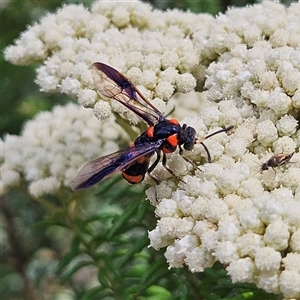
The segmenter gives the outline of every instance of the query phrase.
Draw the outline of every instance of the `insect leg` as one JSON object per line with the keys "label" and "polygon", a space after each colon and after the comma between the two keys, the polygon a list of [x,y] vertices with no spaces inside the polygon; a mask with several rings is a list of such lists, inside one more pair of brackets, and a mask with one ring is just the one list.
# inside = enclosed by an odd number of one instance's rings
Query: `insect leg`
{"label": "insect leg", "polygon": [[157,185],[160,183],[159,180],[152,175],[150,174],[155,168],[159,162],[161,157],[160,150],[157,150],[156,153],[157,157],[153,164],[148,168],[147,172],[149,176],[149,177],[155,181]]}
{"label": "insect leg", "polygon": [[167,171],[176,178],[180,181],[184,183],[185,183],[182,179],[177,176],[166,164],[167,162],[167,158],[165,153],[163,153],[162,164]]}
{"label": "insect leg", "polygon": [[[197,169],[202,172],[200,168],[199,170],[199,168],[192,160],[188,158],[183,155],[183,148],[182,150],[181,146],[179,146],[179,154],[184,160],[193,165],[194,168]],[[209,156],[210,158],[210,155]]]}

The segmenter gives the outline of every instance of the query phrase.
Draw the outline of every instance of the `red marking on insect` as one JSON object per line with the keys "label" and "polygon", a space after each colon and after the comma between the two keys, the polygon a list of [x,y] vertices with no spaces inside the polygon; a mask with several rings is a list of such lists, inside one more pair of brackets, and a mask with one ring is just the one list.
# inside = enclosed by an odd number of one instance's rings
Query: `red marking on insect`
{"label": "red marking on insect", "polygon": [[[166,153],[172,153],[179,147],[179,153],[186,161],[195,164],[187,158],[183,156],[183,149],[191,151],[196,143],[202,144],[208,156],[208,161],[211,162],[211,157],[207,148],[202,141],[197,141],[195,129],[185,124],[181,126],[178,120],[174,119],[166,119],[158,109],[153,106],[131,82],[122,74],[113,68],[105,64],[97,62],[92,65],[92,75],[96,86],[99,93],[106,97],[116,100],[138,115],[144,122],[148,124],[149,128],[144,132],[127,148],[99,158],[87,164],[81,169],[76,177],[72,186],[72,190],[79,190],[87,188],[118,171],[121,171],[124,178],[130,183],[135,184],[140,182],[144,179],[146,172],[156,183],[160,183],[155,177],[150,174],[160,161],[162,152],[162,165],[173,175],[180,180],[166,165]],[[216,134],[230,130],[233,126],[228,127],[217,131],[205,137],[206,139]],[[153,164],[149,166],[150,160],[155,152],[157,157]]]}

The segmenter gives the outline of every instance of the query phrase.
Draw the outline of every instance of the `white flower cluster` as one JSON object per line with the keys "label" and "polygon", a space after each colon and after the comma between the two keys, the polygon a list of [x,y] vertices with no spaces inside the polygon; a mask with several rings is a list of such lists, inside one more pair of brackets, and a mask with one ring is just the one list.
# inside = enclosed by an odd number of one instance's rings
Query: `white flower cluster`
{"label": "white flower cluster", "polygon": [[[205,86],[208,90],[206,102],[202,102],[203,108],[197,117],[183,120],[196,129],[199,136],[204,136],[206,127],[235,125],[235,132],[227,137],[221,134],[203,142],[210,151],[213,163],[200,166],[201,172],[197,170],[193,173],[186,162],[178,155],[173,155],[168,164],[175,173],[181,176],[185,183],[176,184],[174,179],[162,168],[157,168],[153,173],[163,181],[156,189],[150,188],[147,192],[149,199],[156,204],[156,214],[159,219],[156,228],[149,233],[151,244],[156,250],[167,246],[165,255],[170,267],[182,267],[185,263],[192,272],[200,272],[218,261],[224,264],[233,281],[254,283],[259,287],[270,293],[282,293],[285,298],[300,299],[300,158],[299,150],[300,142],[299,118],[300,76],[300,32],[294,28],[300,28],[300,3],[295,3],[286,9],[282,5],[272,2],[263,2],[262,4],[230,10],[224,15],[219,15],[212,24],[209,38],[205,44],[201,43],[201,31],[194,32],[193,39],[200,49],[202,63],[208,64]],[[295,152],[289,165],[261,172],[261,165],[275,154]],[[195,146],[193,153],[184,153],[194,161],[206,155],[201,146]]]}
{"label": "white flower cluster", "polygon": [[151,99],[156,98],[167,101],[176,91],[187,93],[193,90],[196,85],[196,78],[205,74],[192,75],[192,71],[198,64],[199,51],[189,37],[198,23],[206,29],[213,20],[212,16],[181,12],[176,10],[165,12],[154,10],[147,4],[137,1],[98,1],[92,7],[90,12],[81,5],[66,5],[55,14],[48,14],[39,23],[32,26],[22,34],[15,44],[5,49],[5,58],[12,63],[24,65],[34,62],[43,62],[42,66],[37,70],[37,81],[42,91],[57,93],[65,93],[73,98],[77,98],[79,103],[86,107],[94,108],[95,116],[105,119],[112,113],[96,93],[90,70],[92,63],[99,61],[109,64],[130,78],[135,85],[143,87],[142,91]]}
{"label": "white flower cluster", "polygon": [[217,61],[210,64],[207,70],[208,77],[204,85],[208,90],[208,99],[214,101],[240,97],[252,104],[259,113],[269,107],[271,114],[267,117],[275,120],[295,109],[300,107],[300,33],[297,29],[300,25],[300,8],[299,3],[294,3],[288,8],[274,2],[264,2],[260,4],[245,8],[231,9],[224,15],[218,16],[210,29],[211,33],[206,45],[202,49],[202,54],[206,59],[209,52],[212,60],[218,56]]}
{"label": "white flower cluster", "polygon": [[2,152],[1,150],[0,194],[5,194],[11,187],[18,186],[22,183],[27,183],[30,194],[35,197],[39,197],[45,194],[55,194],[62,188],[69,188],[79,169],[82,165],[102,155],[118,150],[117,140],[121,141],[127,135],[112,119],[100,122],[94,118],[92,112],[71,103],[64,107],[62,106],[56,106],[52,112],[43,112],[37,115],[35,119],[26,124],[20,136],[12,135],[6,135],[1,143]]}
{"label": "white flower cluster", "polygon": [[[300,156],[299,152],[300,140],[299,118],[300,98],[300,3],[293,3],[287,8],[278,3],[268,2],[243,8],[234,8],[216,18],[173,10],[166,12],[152,10],[150,6],[137,1],[116,2],[98,1],[91,7],[91,12],[78,5],[66,5],[55,14],[48,14],[37,24],[29,28],[14,45],[6,48],[5,58],[15,64],[43,63],[38,70],[37,81],[42,90],[49,92],[66,93],[85,107],[93,108],[97,118],[103,120],[111,115],[110,103],[102,100],[95,90],[90,70],[92,63],[99,61],[109,64],[127,76],[162,111],[164,107],[163,100],[167,100],[176,92],[187,93],[204,87],[209,91],[178,96],[166,111],[174,105],[182,122],[194,127],[200,140],[221,127],[233,125],[235,129],[228,137],[224,132],[204,141],[210,152],[212,164],[205,163],[206,153],[201,145],[195,145],[194,151],[186,151],[185,155],[200,166],[200,172],[176,153],[169,157],[168,167],[185,182],[179,182],[160,165],[152,172],[162,183],[147,190],[147,196],[156,207],[159,220],[155,229],[149,233],[151,245],[156,249],[167,247],[165,255],[171,268],[187,265],[192,272],[200,272],[217,261],[223,263],[234,282],[251,282],[270,293],[282,293],[285,298],[300,298]],[[102,154],[115,151],[117,146],[115,142],[122,132],[111,120],[100,125],[85,112],[71,105],[66,108],[57,108],[51,113],[44,113],[26,126],[20,137],[7,136],[3,143],[2,174],[3,192],[23,179],[30,184],[30,192],[35,196],[69,185],[80,165]],[[295,152],[289,164],[260,172],[263,163],[275,154]],[[124,115],[132,122],[136,122],[136,116],[130,114],[118,103],[111,102],[113,110]],[[154,183],[147,177],[145,182]]]}

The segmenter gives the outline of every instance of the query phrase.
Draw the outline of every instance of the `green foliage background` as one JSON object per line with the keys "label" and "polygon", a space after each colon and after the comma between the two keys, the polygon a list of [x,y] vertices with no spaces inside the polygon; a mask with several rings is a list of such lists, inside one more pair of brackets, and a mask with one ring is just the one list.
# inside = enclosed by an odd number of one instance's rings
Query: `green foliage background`
{"label": "green foliage background", "polygon": [[[165,250],[157,251],[148,248],[148,231],[155,227],[154,209],[145,198],[143,185],[130,186],[122,180],[120,176],[115,176],[99,185],[98,190],[92,194],[77,194],[77,200],[66,193],[55,197],[51,196],[37,200],[30,199],[25,188],[11,191],[7,196],[1,198],[1,257],[0,292],[2,299],[12,300],[23,299],[33,300],[38,299],[79,299],[83,300],[96,299],[145,299],[149,300],[182,299],[278,299],[273,295],[269,295],[249,284],[232,284],[221,265],[217,265],[201,274],[188,272],[185,268],[169,270],[163,254]],[[0,55],[1,69],[1,137],[7,134],[19,134],[23,124],[41,110],[50,110],[53,105],[66,103],[71,100],[63,95],[49,95],[39,92],[34,80],[36,66],[14,66],[5,61],[2,51]],[[12,43],[27,26],[40,19],[47,11],[54,11],[63,4],[61,0],[43,1],[33,0],[23,1],[5,1],[1,5],[1,49]],[[229,1],[155,0],[152,4],[162,9],[177,7],[183,9],[189,9],[195,12],[208,12],[214,14],[225,10],[228,5],[246,5],[244,1]],[[89,6],[92,1],[80,1]],[[72,4],[77,1],[65,1]],[[112,188],[118,184],[118,189]]]}

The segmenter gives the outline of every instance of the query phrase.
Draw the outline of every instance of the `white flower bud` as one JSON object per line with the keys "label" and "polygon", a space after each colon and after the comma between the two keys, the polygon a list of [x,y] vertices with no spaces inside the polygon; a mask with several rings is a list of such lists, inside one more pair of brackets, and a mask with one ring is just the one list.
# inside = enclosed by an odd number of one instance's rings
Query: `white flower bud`
{"label": "white flower bud", "polygon": [[277,130],[273,122],[269,120],[261,122],[257,125],[257,131],[256,129],[257,135],[257,139],[262,145],[266,147],[276,140],[278,137]]}
{"label": "white flower bud", "polygon": [[214,256],[210,253],[200,248],[196,248],[186,254],[185,262],[188,266],[192,273],[193,272],[203,272],[205,268],[207,268],[212,267],[215,261],[215,260]]}
{"label": "white flower bud", "polygon": [[95,91],[88,89],[83,89],[85,90],[80,90],[78,94],[78,103],[87,108],[89,107],[93,107],[93,106],[95,103],[97,98],[97,94]]}
{"label": "white flower bud", "polygon": [[288,228],[288,225],[284,222],[282,220],[278,219],[273,222],[267,226],[266,231],[264,235],[264,240],[266,244],[267,245],[274,248],[275,250],[282,251],[286,249],[288,245],[288,243],[290,236]]}
{"label": "white flower bud", "polygon": [[281,261],[281,257],[280,252],[279,252],[272,248],[267,246],[267,247],[258,248],[255,254],[255,265],[259,270],[263,271],[267,271],[267,272],[279,270]]}
{"label": "white flower bud", "polygon": [[288,113],[291,107],[291,98],[287,95],[284,93],[275,90],[270,93],[268,101],[268,106],[278,115],[282,115]]}
{"label": "white flower bud", "polygon": [[280,290],[283,294],[284,297],[288,299],[292,299],[292,298],[296,299],[300,297],[300,276],[299,271],[293,271],[285,270],[281,273],[279,281],[280,285]]}
{"label": "white flower bud", "polygon": [[279,119],[276,125],[277,128],[280,134],[285,135],[291,135],[295,133],[297,129],[298,122],[293,116],[289,115],[285,115]]}
{"label": "white flower bud", "polygon": [[196,86],[196,81],[194,77],[190,74],[186,73],[185,74],[181,74],[176,77],[176,87],[178,92],[187,93],[193,91]]}
{"label": "white flower bud", "polygon": [[94,115],[100,120],[104,120],[110,117],[111,113],[111,107],[107,101],[103,101],[101,100],[97,102],[94,107]]}
{"label": "white flower bud", "polygon": [[254,263],[252,259],[248,257],[244,258],[241,258],[234,261],[230,263],[226,270],[230,276],[233,283],[238,282],[254,282],[254,277],[256,272],[256,268]]}

